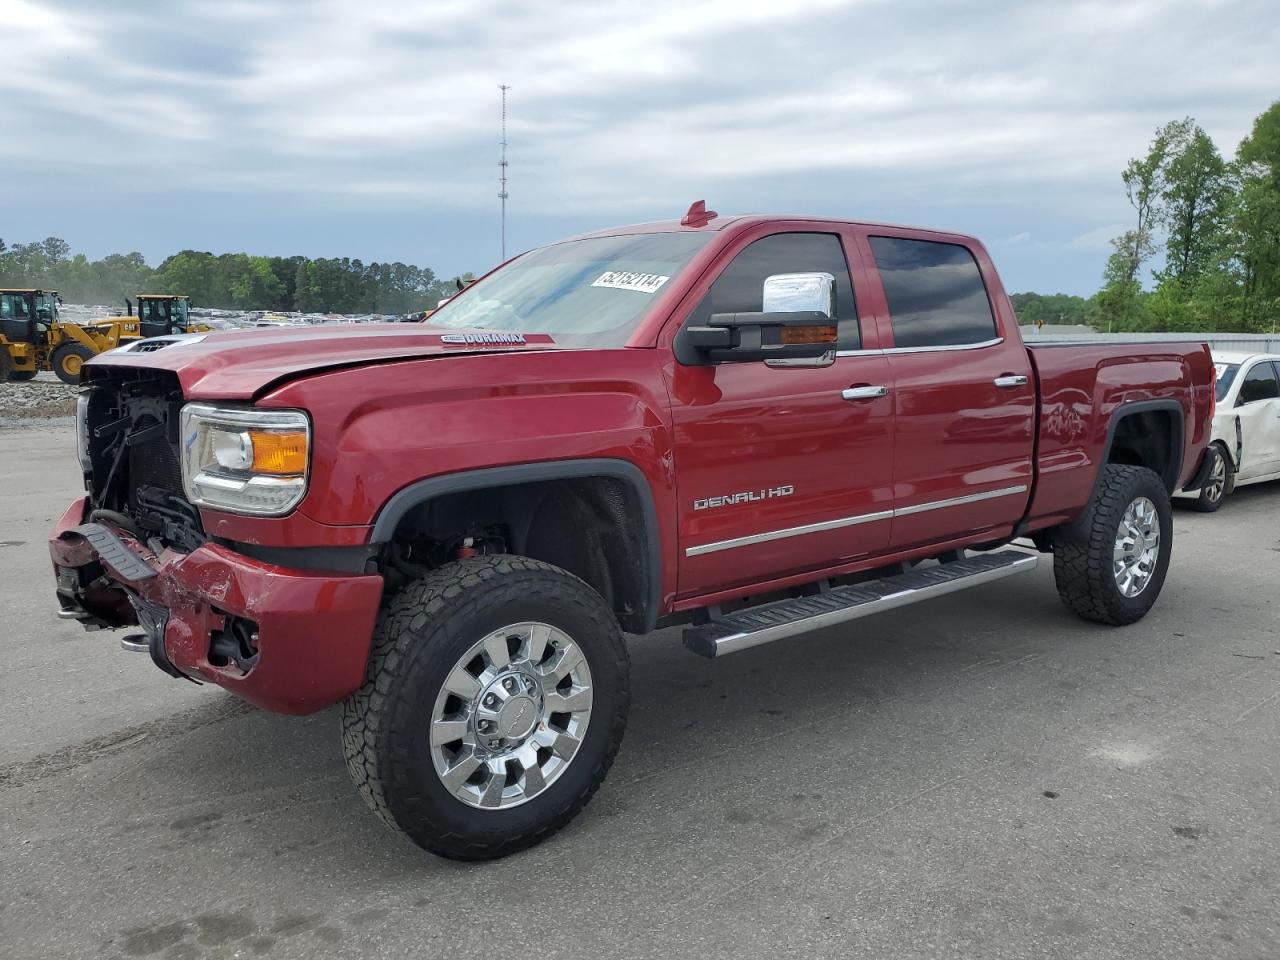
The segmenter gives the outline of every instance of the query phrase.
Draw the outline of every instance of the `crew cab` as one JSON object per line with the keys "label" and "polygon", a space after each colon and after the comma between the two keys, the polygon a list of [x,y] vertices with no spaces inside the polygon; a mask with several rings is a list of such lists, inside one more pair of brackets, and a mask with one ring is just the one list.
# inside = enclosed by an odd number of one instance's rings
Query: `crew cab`
{"label": "crew cab", "polygon": [[86,364],[77,424],[86,495],[72,503],[49,537],[61,615],[91,628],[134,628],[123,642],[172,676],[218,685],[268,709],[301,715],[341,703],[344,754],[360,792],[379,815],[424,848],[463,860],[500,856],[544,839],[574,816],[602,782],[622,738],[628,704],[628,658],[623,636],[680,624],[689,650],[711,658],[1026,571],[1051,554],[1060,598],[1080,616],[1112,626],[1135,622],[1157,601],[1172,553],[1171,493],[1203,486],[1214,399],[1214,369],[1204,344],[1024,345],[1008,298],[982,243],[958,233],[811,217],[719,216],[696,203],[682,220],[610,229],[539,248],[510,260],[452,298],[421,326],[367,325],[144,340]]}

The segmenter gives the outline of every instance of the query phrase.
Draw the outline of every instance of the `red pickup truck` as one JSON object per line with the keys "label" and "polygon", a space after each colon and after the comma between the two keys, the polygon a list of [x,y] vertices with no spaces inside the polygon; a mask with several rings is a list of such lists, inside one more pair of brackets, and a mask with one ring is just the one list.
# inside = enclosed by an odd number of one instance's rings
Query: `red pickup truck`
{"label": "red pickup truck", "polygon": [[1170,493],[1203,485],[1214,396],[1213,367],[1204,344],[1026,345],[987,252],[975,238],[930,230],[802,217],[720,217],[696,205],[683,220],[612,229],[546,246],[513,259],[458,294],[422,325],[343,326],[160,338],[114,350],[85,365],[77,422],[86,496],[72,504],[50,535],[61,615],[92,628],[138,626],[123,642],[175,677],[216,684],[270,710],[303,714],[341,703],[344,752],[361,794],[385,820],[428,849],[456,858],[496,857],[535,843],[568,822],[601,784],[622,738],[628,704],[628,655],[622,636],[680,623],[692,652],[714,657],[1025,571],[1052,553],[1058,591],[1070,610],[1104,624],[1139,620],[1159,595],[1171,554]]}

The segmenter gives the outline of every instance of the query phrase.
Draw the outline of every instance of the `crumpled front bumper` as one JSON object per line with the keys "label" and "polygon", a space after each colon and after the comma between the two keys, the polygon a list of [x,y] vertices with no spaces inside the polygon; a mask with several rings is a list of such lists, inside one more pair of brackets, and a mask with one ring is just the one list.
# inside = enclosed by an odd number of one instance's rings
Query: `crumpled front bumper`
{"label": "crumpled front bumper", "polygon": [[[81,620],[89,627],[125,627],[140,622],[136,610],[168,612],[159,625],[161,650],[156,662],[166,661],[183,676],[220,685],[254,704],[279,712],[305,715],[340,701],[362,685],[383,587],[382,576],[342,574],[287,568],[249,558],[217,544],[206,544],[188,554],[166,549],[158,556],[120,527],[101,522],[129,555],[107,548],[109,540],[99,537],[99,549],[79,529],[85,520],[86,500],[74,502],[50,533],[49,546],[58,581],[58,597],[65,616]],[[256,654],[247,668],[210,650],[216,636],[246,620],[253,625]]]}

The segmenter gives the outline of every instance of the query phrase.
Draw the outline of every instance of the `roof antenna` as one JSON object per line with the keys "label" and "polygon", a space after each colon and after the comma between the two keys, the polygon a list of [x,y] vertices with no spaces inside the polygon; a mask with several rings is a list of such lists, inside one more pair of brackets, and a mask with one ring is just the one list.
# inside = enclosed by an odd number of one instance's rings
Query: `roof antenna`
{"label": "roof antenna", "polygon": [[717,211],[708,211],[704,200],[698,200],[691,204],[687,212],[680,222],[682,226],[697,227],[706,226],[710,221],[718,216]]}

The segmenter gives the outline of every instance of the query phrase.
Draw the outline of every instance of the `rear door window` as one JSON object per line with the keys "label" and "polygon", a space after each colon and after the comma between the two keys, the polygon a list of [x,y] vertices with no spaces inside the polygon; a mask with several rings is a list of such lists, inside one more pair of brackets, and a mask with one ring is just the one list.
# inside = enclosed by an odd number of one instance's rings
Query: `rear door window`
{"label": "rear door window", "polygon": [[887,300],[895,348],[925,348],[983,343],[996,338],[996,326],[989,298],[976,260],[968,249],[958,244],[910,239],[872,236],[868,238]]}

